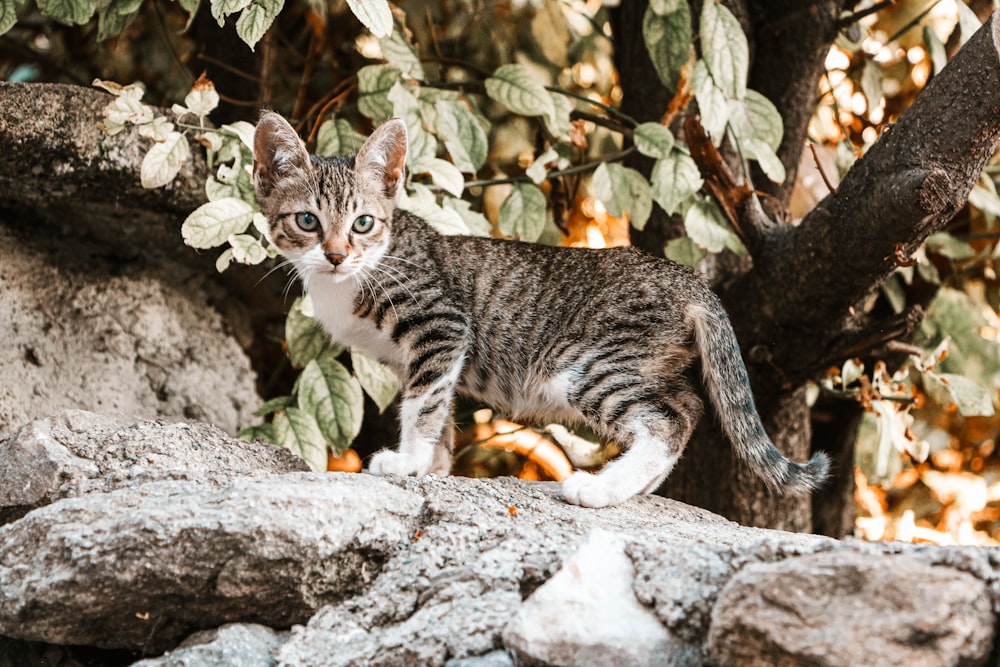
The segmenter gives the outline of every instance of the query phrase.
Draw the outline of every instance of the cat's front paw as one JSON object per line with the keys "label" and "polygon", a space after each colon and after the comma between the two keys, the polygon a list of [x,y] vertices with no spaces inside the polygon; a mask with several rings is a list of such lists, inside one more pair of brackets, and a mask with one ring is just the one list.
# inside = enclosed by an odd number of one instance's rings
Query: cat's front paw
{"label": "cat's front paw", "polygon": [[369,471],[373,474],[379,475],[420,476],[426,475],[429,471],[429,463],[395,451],[385,450],[374,455],[369,466]]}
{"label": "cat's front paw", "polygon": [[621,492],[601,476],[581,471],[577,471],[562,482],[562,490],[564,499],[569,503],[590,508],[600,508],[620,503],[630,498],[631,494]]}

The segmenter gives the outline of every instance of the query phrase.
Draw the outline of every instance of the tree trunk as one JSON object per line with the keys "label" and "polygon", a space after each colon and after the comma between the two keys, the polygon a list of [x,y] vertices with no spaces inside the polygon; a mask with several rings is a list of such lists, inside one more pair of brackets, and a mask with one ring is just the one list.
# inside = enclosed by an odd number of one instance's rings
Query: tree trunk
{"label": "tree trunk", "polygon": [[[797,226],[771,222],[754,203],[741,210],[739,225],[748,233],[754,268],[725,282],[720,292],[737,331],[765,425],[780,452],[799,461],[807,459],[814,443],[836,447],[834,479],[816,497],[816,515],[810,498],[770,497],[738,461],[708,411],[685,456],[664,487],[669,495],[719,512],[743,524],[841,534],[850,529],[853,441],[859,411],[851,406],[833,412],[843,417],[821,425],[824,433],[813,435],[803,384],[846,357],[859,356],[891,340],[909,335],[921,321],[923,312],[919,305],[888,321],[865,321],[853,309],[931,234],[939,230],[962,207],[986,161],[1000,145],[1000,25],[996,13],[929,85],[905,114],[849,172],[837,193],[828,196]],[[752,62],[749,85],[768,96],[785,119],[786,134],[778,153],[790,177],[784,186],[776,186],[759,177],[753,185],[770,193],[780,211],[789,197],[825,55],[837,33],[839,13],[851,2],[791,3],[778,1],[749,3],[739,15],[749,19]],[[623,110],[645,121],[663,112],[649,107],[659,98],[648,82],[658,80],[639,41],[618,39],[618,45],[632,44],[628,54],[615,54],[624,91]],[[614,22],[619,35],[641,34],[642,3],[622,3]],[[658,246],[637,233],[637,244],[656,251]]]}

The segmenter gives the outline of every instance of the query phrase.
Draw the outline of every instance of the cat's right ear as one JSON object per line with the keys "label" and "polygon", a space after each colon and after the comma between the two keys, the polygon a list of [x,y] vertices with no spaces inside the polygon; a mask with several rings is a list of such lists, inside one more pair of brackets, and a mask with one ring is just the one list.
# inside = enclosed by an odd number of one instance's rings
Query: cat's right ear
{"label": "cat's right ear", "polygon": [[408,142],[406,126],[402,120],[395,118],[387,121],[377,128],[360,149],[356,158],[356,169],[363,175],[382,185],[382,192],[388,199],[395,201],[398,192],[403,181]]}
{"label": "cat's right ear", "polygon": [[303,143],[291,125],[279,114],[272,112],[263,112],[257,125],[254,136],[254,184],[258,198],[265,198],[270,195],[278,181],[296,175],[304,176],[308,173],[310,159]]}

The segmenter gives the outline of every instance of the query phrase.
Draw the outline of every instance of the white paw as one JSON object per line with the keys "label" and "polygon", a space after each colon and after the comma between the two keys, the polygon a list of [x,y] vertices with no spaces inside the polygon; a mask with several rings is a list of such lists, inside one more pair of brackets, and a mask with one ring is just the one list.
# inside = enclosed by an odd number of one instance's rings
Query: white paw
{"label": "white paw", "polygon": [[428,462],[390,450],[384,450],[374,455],[369,466],[369,470],[372,474],[381,475],[418,476],[426,475],[429,471],[430,466]]}
{"label": "white paw", "polygon": [[595,475],[582,471],[578,471],[562,482],[562,488],[564,499],[569,503],[591,508],[600,508],[620,503],[630,498],[631,494],[620,492],[599,475]]}

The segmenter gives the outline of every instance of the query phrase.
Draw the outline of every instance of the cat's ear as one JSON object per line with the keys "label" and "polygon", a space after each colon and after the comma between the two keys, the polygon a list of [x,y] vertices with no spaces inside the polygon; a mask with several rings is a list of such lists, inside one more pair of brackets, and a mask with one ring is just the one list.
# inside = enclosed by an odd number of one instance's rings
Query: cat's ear
{"label": "cat's ear", "polygon": [[308,174],[310,158],[301,139],[288,122],[279,114],[272,112],[263,112],[257,125],[254,136],[254,183],[258,198],[265,198],[269,196],[277,182],[288,177],[304,176]]}
{"label": "cat's ear", "polygon": [[405,123],[399,119],[390,119],[377,128],[358,152],[356,162],[356,170],[365,177],[370,178],[381,184],[385,196],[394,202],[404,177],[404,168],[408,143]]}

